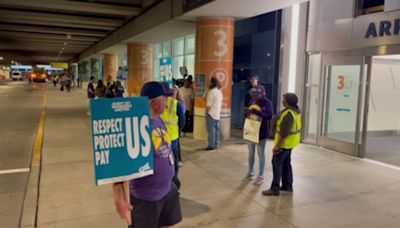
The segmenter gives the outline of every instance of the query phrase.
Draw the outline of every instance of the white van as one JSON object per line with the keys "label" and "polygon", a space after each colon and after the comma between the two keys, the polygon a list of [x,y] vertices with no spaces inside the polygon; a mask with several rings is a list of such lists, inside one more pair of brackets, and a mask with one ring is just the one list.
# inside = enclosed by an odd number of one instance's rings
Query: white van
{"label": "white van", "polygon": [[12,73],[11,77],[13,81],[20,80],[22,81],[23,79],[22,73],[20,72],[15,71],[13,72]]}

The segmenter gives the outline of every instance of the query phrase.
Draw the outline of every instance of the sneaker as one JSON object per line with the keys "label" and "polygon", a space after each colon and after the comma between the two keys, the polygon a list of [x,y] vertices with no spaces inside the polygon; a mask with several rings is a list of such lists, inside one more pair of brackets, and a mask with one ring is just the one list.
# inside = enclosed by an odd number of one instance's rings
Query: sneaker
{"label": "sneaker", "polygon": [[209,145],[206,149],[205,147],[205,150],[215,150],[215,148],[213,147],[209,147]]}
{"label": "sneaker", "polygon": [[264,183],[264,177],[262,176],[258,176],[253,183],[255,185],[260,185]]}
{"label": "sneaker", "polygon": [[285,187],[281,186],[280,189],[280,190],[289,192],[293,192],[293,188],[291,187]]}
{"label": "sneaker", "polygon": [[182,167],[183,166],[183,162],[179,161],[178,164],[179,167]]}
{"label": "sneaker", "polygon": [[255,175],[250,173],[246,173],[248,174],[241,180],[246,181],[247,181],[255,179]]}
{"label": "sneaker", "polygon": [[269,196],[278,196],[280,195],[279,191],[275,191],[271,189],[267,190],[266,190],[262,192],[262,195]]}

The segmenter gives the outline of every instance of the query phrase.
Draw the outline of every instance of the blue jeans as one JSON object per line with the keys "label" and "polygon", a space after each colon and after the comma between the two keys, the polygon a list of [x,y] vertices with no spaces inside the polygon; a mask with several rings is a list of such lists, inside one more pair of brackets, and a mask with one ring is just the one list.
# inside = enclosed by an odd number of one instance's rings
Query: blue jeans
{"label": "blue jeans", "polygon": [[265,151],[266,139],[259,141],[259,144],[253,143],[248,143],[249,155],[248,159],[249,165],[249,172],[250,174],[254,174],[254,170],[255,154],[256,146],[257,148],[257,149],[259,160],[259,171],[258,176],[264,177],[265,161]]}
{"label": "blue jeans", "polygon": [[220,128],[219,124],[219,120],[217,120],[213,119],[210,115],[207,115],[207,122],[208,140],[208,147],[215,148],[217,148],[219,145],[219,128]]}
{"label": "blue jeans", "polygon": [[175,174],[172,181],[176,186],[179,191],[181,184],[181,183],[178,177],[179,169],[178,160],[179,162],[179,139],[172,141],[172,143],[171,144],[174,157],[174,164]]}
{"label": "blue jeans", "polygon": [[272,163],[273,169],[273,180],[271,186],[271,190],[279,192],[281,179],[282,179],[282,187],[285,188],[292,188],[293,180],[292,168],[291,163],[291,153],[292,149],[282,149],[280,150],[282,151],[277,154],[273,155]]}

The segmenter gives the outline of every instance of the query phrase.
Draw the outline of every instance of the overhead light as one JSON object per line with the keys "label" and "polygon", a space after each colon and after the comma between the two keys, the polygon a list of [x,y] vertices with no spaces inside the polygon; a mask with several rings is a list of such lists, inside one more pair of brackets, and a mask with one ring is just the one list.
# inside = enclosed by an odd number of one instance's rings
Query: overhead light
{"label": "overhead light", "polygon": [[68,34],[66,35],[67,39],[71,39],[71,34]]}
{"label": "overhead light", "polygon": [[61,50],[64,50],[66,48],[62,47]]}
{"label": "overhead light", "polygon": [[0,55],[0,60],[4,60],[5,59],[1,56]]}
{"label": "overhead light", "polygon": [[66,42],[64,42],[64,45],[67,46],[69,44]]}

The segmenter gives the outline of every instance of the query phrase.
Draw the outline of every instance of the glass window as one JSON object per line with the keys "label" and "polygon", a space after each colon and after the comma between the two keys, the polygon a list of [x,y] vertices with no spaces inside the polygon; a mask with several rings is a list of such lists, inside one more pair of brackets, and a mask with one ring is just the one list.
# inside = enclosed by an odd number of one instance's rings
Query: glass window
{"label": "glass window", "polygon": [[161,57],[167,57],[171,56],[171,41],[165,41],[167,42],[163,42],[163,56]]}
{"label": "glass window", "polygon": [[374,13],[384,11],[385,0],[357,0],[357,15],[360,15]]}
{"label": "glass window", "polygon": [[188,73],[188,75],[194,75],[195,67],[195,55],[193,54],[189,54],[191,55],[186,55],[185,58],[185,65],[187,69]]}
{"label": "glass window", "polygon": [[163,48],[162,47],[162,43],[158,43],[154,45],[153,46],[153,54],[155,55],[153,55],[155,59],[162,58],[162,52]]}
{"label": "glass window", "polygon": [[305,139],[311,140],[315,142],[316,141],[317,131],[318,111],[319,95],[320,71],[321,67],[321,54],[313,54],[315,55],[310,55],[309,59],[308,74],[308,80],[306,86],[307,92],[306,111],[305,116],[306,120],[305,129]]}
{"label": "glass window", "polygon": [[175,79],[182,78],[184,77],[180,74],[179,68],[182,66],[184,66],[184,56],[177,56],[173,58],[173,76]]}
{"label": "glass window", "polygon": [[185,54],[194,54],[195,52],[195,35],[190,35],[185,37]]}
{"label": "glass window", "polygon": [[355,132],[357,113],[358,96],[360,76],[361,69],[360,65],[333,65],[328,68],[328,86],[325,122],[324,135],[331,138],[351,143],[355,143]]}
{"label": "glass window", "polygon": [[158,81],[160,80],[160,65],[159,60],[160,62],[159,58],[155,59],[154,58],[153,65],[153,80]]}
{"label": "glass window", "polygon": [[178,38],[173,41],[173,55],[176,56],[183,55],[184,53],[184,38]]}

